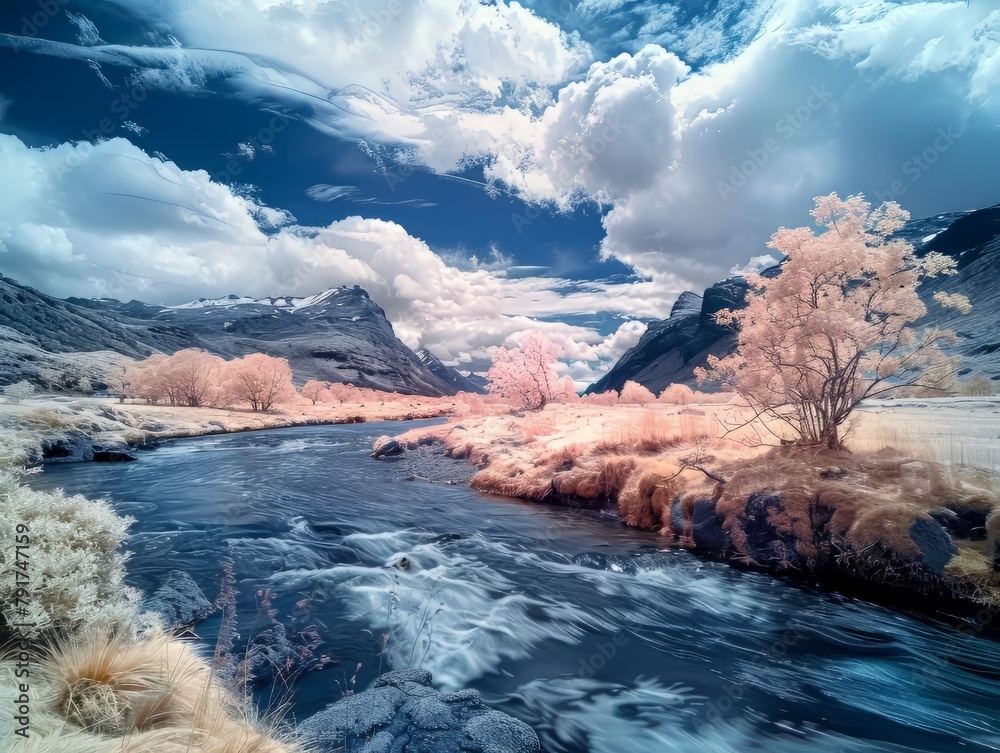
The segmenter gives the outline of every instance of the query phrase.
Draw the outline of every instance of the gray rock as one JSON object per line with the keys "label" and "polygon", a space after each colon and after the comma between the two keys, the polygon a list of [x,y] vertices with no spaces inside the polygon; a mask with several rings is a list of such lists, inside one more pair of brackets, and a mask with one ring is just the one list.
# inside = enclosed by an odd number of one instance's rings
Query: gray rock
{"label": "gray rock", "polygon": [[716,504],[714,499],[699,499],[694,502],[692,517],[692,536],[695,546],[700,549],[719,555],[726,553],[730,547],[730,541],[729,536],[724,527],[722,517],[716,513]]}
{"label": "gray rock", "polygon": [[415,726],[425,730],[443,730],[450,729],[456,726],[457,720],[448,704],[444,702],[438,694],[433,693],[424,697],[409,701],[404,709]]}
{"label": "gray rock", "polygon": [[136,461],[136,457],[130,453],[122,450],[94,450],[92,458],[93,462],[107,462],[107,463]]}
{"label": "gray rock", "polygon": [[382,435],[376,441],[370,456],[377,459],[402,454],[404,450],[403,446],[395,439],[386,435]]}
{"label": "gray rock", "polygon": [[470,747],[478,753],[526,753],[540,750],[540,745],[537,737],[531,728],[522,722],[497,711],[490,710],[474,717],[465,725],[464,731],[474,744]]}
{"label": "gray rock", "polygon": [[679,537],[684,535],[686,528],[687,520],[684,514],[682,501],[679,495],[673,501],[671,505],[670,520],[670,527],[673,534]]}
{"label": "gray rock", "polygon": [[373,685],[376,688],[385,686],[402,687],[407,683],[413,683],[425,686],[430,686],[432,682],[432,676],[430,672],[422,669],[406,669],[387,672],[376,679]]}
{"label": "gray rock", "polygon": [[909,531],[910,537],[920,550],[922,554],[921,560],[924,565],[937,574],[942,575],[947,564],[958,551],[947,532],[936,520],[921,518],[913,522]]}
{"label": "gray rock", "polygon": [[359,753],[391,753],[394,740],[393,736],[388,732],[384,731],[377,734],[369,741],[365,744]]}
{"label": "gray rock", "polygon": [[470,690],[443,695],[431,688],[432,676],[424,670],[410,669],[387,673],[378,678],[371,689],[342,699],[299,725],[300,738],[307,745],[312,745],[318,753],[452,753],[539,753],[540,745],[537,737],[530,727],[512,717],[484,706],[478,692]]}
{"label": "gray rock", "polygon": [[168,573],[164,583],[142,603],[142,611],[152,612],[160,616],[167,626],[188,627],[195,625],[211,613],[212,605],[192,577],[186,572],[174,570]]}

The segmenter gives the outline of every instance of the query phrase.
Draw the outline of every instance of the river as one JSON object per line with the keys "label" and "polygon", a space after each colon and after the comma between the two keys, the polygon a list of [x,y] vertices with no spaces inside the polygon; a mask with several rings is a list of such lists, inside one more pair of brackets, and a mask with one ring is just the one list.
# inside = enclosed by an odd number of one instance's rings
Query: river
{"label": "river", "polygon": [[[432,672],[439,689],[476,688],[490,704],[531,724],[550,753],[768,752],[801,751],[1000,751],[1000,642],[957,632],[957,622],[911,614],[670,550],[653,534],[636,531],[597,514],[485,496],[464,487],[408,480],[406,463],[369,459],[373,438],[423,424],[413,422],[286,429],[170,442],[131,463],[52,465],[30,483],[110,500],[119,512],[137,518],[131,537],[130,582],[150,591],[173,569],[186,571],[212,599],[219,588],[222,559],[234,561],[243,640],[253,633],[258,592],[268,588],[279,616],[299,610],[318,631],[337,667],[312,674],[291,689],[289,714],[300,720],[340,697],[359,663],[356,689],[363,689],[382,669],[422,666]],[[218,619],[201,624],[198,634],[211,646]],[[392,567],[404,556],[409,568]]]}

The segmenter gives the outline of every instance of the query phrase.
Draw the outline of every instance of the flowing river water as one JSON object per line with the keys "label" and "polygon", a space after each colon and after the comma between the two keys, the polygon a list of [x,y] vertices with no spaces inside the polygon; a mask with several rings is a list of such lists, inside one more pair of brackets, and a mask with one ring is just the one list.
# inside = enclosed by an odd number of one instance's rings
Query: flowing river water
{"label": "flowing river water", "polygon": [[[406,463],[369,459],[373,439],[421,424],[399,423],[289,429],[170,442],[128,464],[78,464],[49,467],[31,483],[110,500],[119,512],[137,518],[131,538],[130,580],[150,591],[173,569],[188,572],[211,599],[218,590],[223,559],[233,560],[239,595],[240,632],[245,640],[254,630],[258,590],[269,589],[278,616],[305,611],[337,666],[308,676],[288,692],[289,714],[300,720],[340,697],[357,667],[357,691],[369,684],[380,670],[418,665],[430,670],[439,689],[477,688],[490,704],[531,724],[550,753],[957,751],[1000,751],[1000,642],[958,630],[958,621],[911,614],[669,550],[657,536],[625,527],[609,517],[476,494],[465,486],[408,481]],[[211,647],[217,617],[197,629]],[[392,567],[404,556],[409,568]]]}

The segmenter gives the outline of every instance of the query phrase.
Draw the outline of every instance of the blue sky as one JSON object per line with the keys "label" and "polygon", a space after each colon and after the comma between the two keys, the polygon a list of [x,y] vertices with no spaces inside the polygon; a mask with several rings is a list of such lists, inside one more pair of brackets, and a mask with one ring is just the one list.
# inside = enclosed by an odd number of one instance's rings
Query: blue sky
{"label": "blue sky", "polygon": [[764,0],[666,3],[641,0],[408,0],[16,0],[0,12],[0,271],[55,295],[132,297],[161,304],[223,294],[311,294],[331,285],[361,283],[383,307],[406,344],[427,347],[447,362],[481,369],[492,348],[540,325],[567,350],[564,371],[585,383],[635,343],[650,318],[665,316],[680,291],[698,290],[767,254],[766,239],[779,225],[806,225],[812,196],[834,192],[897,200],[916,217],[1000,202],[995,177],[1000,166],[1000,8],[985,0],[928,2]]}

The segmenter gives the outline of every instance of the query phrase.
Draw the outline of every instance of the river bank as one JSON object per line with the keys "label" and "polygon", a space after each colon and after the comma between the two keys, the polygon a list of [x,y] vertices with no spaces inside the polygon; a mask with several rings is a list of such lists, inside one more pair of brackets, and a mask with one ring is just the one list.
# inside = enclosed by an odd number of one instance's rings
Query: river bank
{"label": "river bank", "polygon": [[[378,685],[377,672],[419,666],[430,671],[445,704],[476,689],[486,707],[513,715],[537,731],[544,750],[556,753],[619,753],[623,750],[745,751],[868,753],[873,750],[988,753],[1000,742],[996,713],[1000,689],[983,670],[1000,665],[1000,641],[977,639],[959,617],[920,615],[713,561],[674,547],[655,533],[621,525],[610,516],[478,494],[467,486],[413,483],[406,454],[386,463],[366,457],[379,433],[400,434],[419,425],[360,424],[248,432],[167,443],[133,463],[58,463],[26,479],[33,488],[108,499],[120,514],[135,518],[128,543],[131,584],[151,594],[176,570],[184,570],[210,599],[220,590],[219,561],[231,559],[237,587],[238,643],[245,647],[274,625],[257,600],[258,591],[269,589],[267,610],[283,621],[294,614],[300,631],[314,624],[324,645],[316,652],[340,663],[296,682],[288,717],[302,723],[339,696],[358,666],[356,690]],[[210,648],[220,628],[218,615],[201,624],[197,633]],[[391,712],[399,695],[378,689],[378,708]],[[352,711],[351,704],[326,715],[336,721]],[[438,456],[460,470],[473,466]],[[378,734],[359,723],[357,735]],[[322,724],[305,725],[323,736]]]}
{"label": "river bank", "polygon": [[[46,488],[48,474],[23,474],[20,465],[41,462],[68,470],[87,466],[99,472],[121,470],[135,448],[153,448],[166,439],[328,425],[436,417],[448,406],[426,407],[419,399],[294,409],[265,414],[124,404],[104,399],[41,398],[3,406],[0,448],[0,540],[20,544],[0,549],[0,564],[5,572],[24,571],[21,579],[0,585],[0,644],[20,646],[20,659],[0,661],[0,705],[22,711],[0,721],[0,748],[18,747],[23,736],[39,742],[38,750],[59,747],[93,753],[145,753],[150,750],[239,751],[251,753],[335,753],[356,729],[383,742],[400,737],[416,744],[477,753],[539,753],[537,736],[527,725],[488,707],[474,690],[443,695],[432,689],[430,672],[390,673],[374,679],[372,689],[354,688],[360,664],[348,686],[331,677],[321,697],[324,706],[308,715],[310,726],[270,710],[261,713],[251,692],[267,685],[285,694],[308,674],[340,662],[314,652],[324,642],[309,622],[280,621],[257,600],[264,591],[244,588],[245,579],[261,571],[261,554],[220,556],[220,541],[193,558],[222,576],[214,603],[190,575],[192,551],[169,567],[159,553],[150,565],[136,567],[131,555],[149,545],[148,530],[174,526],[148,520],[149,507],[128,516],[120,509],[145,488],[140,483],[111,503],[102,495],[66,495],[59,486]],[[249,514],[248,493],[219,524],[234,535]],[[205,621],[216,634],[215,647],[191,633]],[[236,627],[254,633],[253,643],[241,645]],[[289,613],[302,610],[308,599],[286,606]],[[74,463],[81,460],[114,462],[114,466]],[[237,608],[253,617],[238,623]],[[30,665],[31,685],[22,679]],[[345,727],[345,703],[351,715]],[[433,728],[423,723],[433,714]]]}
{"label": "river bank", "polygon": [[909,600],[954,600],[992,608],[1000,607],[1000,500],[998,496],[995,437],[1000,435],[1000,404],[995,399],[874,403],[858,413],[846,450],[838,452],[780,445],[781,436],[742,426],[741,409],[733,405],[551,406],[538,413],[473,418],[409,432],[394,438],[403,451],[435,445],[448,457],[466,460],[478,469],[470,485],[481,492],[536,501],[612,511],[627,525],[658,532],[668,543],[741,566],[835,584],[852,582]]}
{"label": "river bank", "polygon": [[423,400],[418,397],[397,399],[390,402],[378,402],[310,405],[305,401],[264,413],[232,409],[178,407],[106,398],[71,397],[51,395],[0,404],[0,457],[15,465],[34,465],[50,462],[104,461],[111,462],[131,460],[136,450],[150,448],[164,440],[302,426],[426,419],[450,415],[455,404],[439,400]]}

